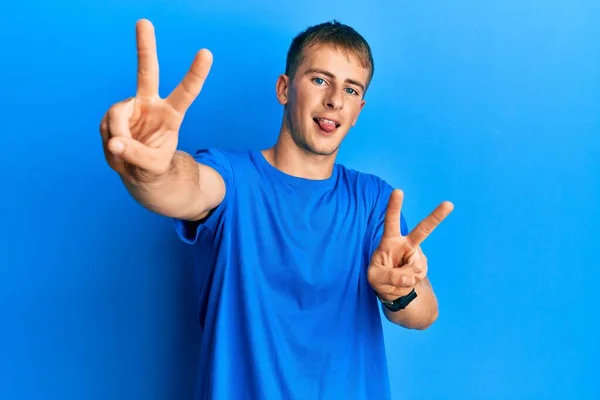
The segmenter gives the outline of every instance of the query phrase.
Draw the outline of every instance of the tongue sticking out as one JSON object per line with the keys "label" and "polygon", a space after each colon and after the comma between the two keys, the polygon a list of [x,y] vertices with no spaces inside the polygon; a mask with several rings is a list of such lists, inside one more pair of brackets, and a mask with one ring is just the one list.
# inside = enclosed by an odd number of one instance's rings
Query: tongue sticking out
{"label": "tongue sticking out", "polygon": [[322,119],[318,119],[317,122],[321,129],[326,132],[329,133],[333,132],[337,127],[335,122],[328,121]]}

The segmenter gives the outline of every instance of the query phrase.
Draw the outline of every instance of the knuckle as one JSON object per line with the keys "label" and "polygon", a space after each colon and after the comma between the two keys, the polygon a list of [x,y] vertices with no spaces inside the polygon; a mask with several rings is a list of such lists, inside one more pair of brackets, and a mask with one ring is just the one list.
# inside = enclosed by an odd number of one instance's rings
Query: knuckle
{"label": "knuckle", "polygon": [[421,224],[420,226],[420,230],[425,233],[428,234],[430,234],[432,232],[432,228],[429,226],[425,224]]}
{"label": "knuckle", "polygon": [[119,116],[120,110],[121,109],[120,104],[119,105],[118,103],[111,106],[108,111],[107,114],[108,119],[111,120],[116,118]]}
{"label": "knuckle", "polygon": [[[146,66],[142,64],[138,66],[138,76],[141,78],[145,78],[151,76],[151,70]],[[140,51],[141,55],[147,55],[148,52],[144,52]]]}
{"label": "knuckle", "polygon": [[104,131],[105,131],[107,123],[107,114],[105,114],[102,118],[99,125],[99,129],[101,133]]}
{"label": "knuckle", "polygon": [[106,114],[108,119],[110,120],[121,117],[123,113],[126,106],[135,98],[131,97],[113,104],[109,109]]}

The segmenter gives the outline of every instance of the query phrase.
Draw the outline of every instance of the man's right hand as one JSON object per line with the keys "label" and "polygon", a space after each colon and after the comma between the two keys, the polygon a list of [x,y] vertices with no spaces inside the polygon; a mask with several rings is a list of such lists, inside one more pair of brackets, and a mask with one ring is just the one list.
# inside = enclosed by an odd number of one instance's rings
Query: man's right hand
{"label": "man's right hand", "polygon": [[100,128],[105,156],[108,163],[120,176],[129,192],[136,200],[147,208],[162,215],[193,221],[201,219],[224,199],[225,191],[225,182],[219,173],[211,167],[199,163],[190,155],[182,151],[177,151],[179,130],[186,112],[201,90],[212,65],[212,54],[207,50],[199,50],[188,72],[179,84],[167,98],[161,99],[158,93],[159,71],[154,28],[148,20],[139,20],[136,26],[138,58],[138,75],[136,96],[113,105],[104,116]]}
{"label": "man's right hand", "polygon": [[204,49],[198,52],[188,72],[183,79],[167,98],[161,99],[158,94],[159,80],[159,69],[154,28],[149,20],[139,20],[136,25],[138,61],[137,88],[136,96],[112,105],[102,120],[100,127],[106,160],[110,166],[124,178],[138,182],[151,182],[168,172],[177,148],[179,130],[186,111],[201,91],[212,64],[212,54]]}

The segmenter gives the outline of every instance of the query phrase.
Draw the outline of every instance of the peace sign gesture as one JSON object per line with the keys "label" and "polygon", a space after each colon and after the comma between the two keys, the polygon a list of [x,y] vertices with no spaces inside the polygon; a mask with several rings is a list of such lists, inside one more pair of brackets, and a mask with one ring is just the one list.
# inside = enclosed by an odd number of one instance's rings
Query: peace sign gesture
{"label": "peace sign gesture", "polygon": [[372,287],[382,300],[394,300],[409,293],[420,281],[426,278],[427,272],[427,260],[420,247],[421,244],[431,233],[453,210],[453,204],[447,201],[443,202],[427,217],[423,220],[406,236],[402,236],[400,229],[400,219],[404,193],[400,190],[394,190],[391,194],[385,216],[383,236],[378,247],[372,256],[368,271],[368,280]]}
{"label": "peace sign gesture", "polygon": [[198,52],[189,70],[183,79],[166,99],[161,99],[158,94],[159,84],[159,69],[154,28],[149,20],[139,20],[136,25],[138,64],[136,96],[113,105],[104,116],[100,126],[105,156],[108,163],[118,173],[139,181],[149,181],[167,172],[177,148],[179,130],[186,111],[201,91],[212,64],[212,54],[204,49]]}

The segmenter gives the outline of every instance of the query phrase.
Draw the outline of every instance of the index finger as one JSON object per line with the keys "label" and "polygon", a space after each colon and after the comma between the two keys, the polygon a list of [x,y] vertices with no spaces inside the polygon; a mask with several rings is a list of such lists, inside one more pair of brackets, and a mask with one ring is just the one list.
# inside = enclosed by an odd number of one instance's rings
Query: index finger
{"label": "index finger", "polygon": [[159,77],[159,69],[154,28],[150,20],[142,19],[137,22],[136,27],[137,51],[138,60],[137,83],[137,95],[144,97],[151,97],[158,95]]}
{"label": "index finger", "polygon": [[387,207],[384,220],[384,228],[383,237],[396,237],[401,236],[400,225],[401,214],[401,210],[403,202],[404,195],[402,190],[398,189],[395,189],[390,196]]}
{"label": "index finger", "polygon": [[413,244],[420,245],[433,231],[453,210],[454,207],[452,203],[448,201],[444,201],[427,217],[423,220],[411,231],[407,237]]}

